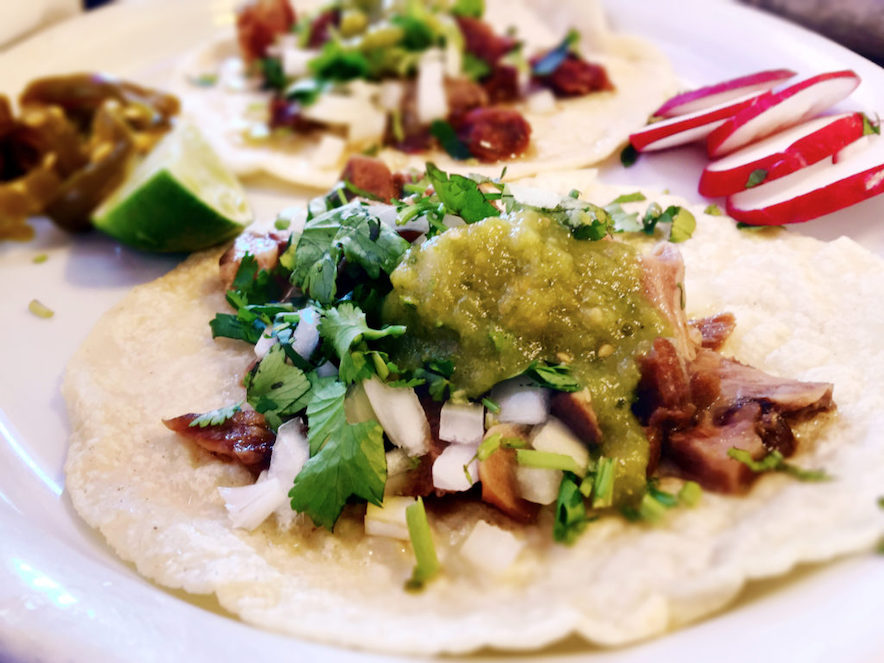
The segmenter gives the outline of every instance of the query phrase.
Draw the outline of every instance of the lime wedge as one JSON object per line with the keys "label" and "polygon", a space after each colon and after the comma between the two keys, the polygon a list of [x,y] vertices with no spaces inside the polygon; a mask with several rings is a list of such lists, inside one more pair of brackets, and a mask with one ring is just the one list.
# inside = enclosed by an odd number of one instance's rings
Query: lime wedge
{"label": "lime wedge", "polygon": [[242,187],[194,125],[186,123],[180,123],[160,141],[144,160],[137,164],[123,184],[109,196],[92,215],[95,227],[124,243],[140,249],[156,252],[179,252],[199,250],[222,242],[238,234],[253,218]]}

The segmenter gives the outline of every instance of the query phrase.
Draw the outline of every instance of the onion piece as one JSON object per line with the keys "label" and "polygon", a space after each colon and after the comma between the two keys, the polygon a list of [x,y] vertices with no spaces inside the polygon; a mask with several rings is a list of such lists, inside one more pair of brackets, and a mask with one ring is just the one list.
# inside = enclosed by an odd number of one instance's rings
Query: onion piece
{"label": "onion piece", "polygon": [[457,404],[448,401],[441,407],[439,427],[439,438],[444,441],[470,445],[477,445],[481,442],[485,432],[484,425],[484,409],[482,405],[473,403]]}
{"label": "onion piece", "polygon": [[418,68],[416,92],[418,121],[422,124],[429,125],[435,120],[446,118],[450,112],[444,85],[444,76],[445,70],[443,52],[438,49],[428,49],[421,57]]}
{"label": "onion piece", "polygon": [[430,430],[426,415],[414,390],[410,388],[395,388],[387,386],[375,377],[362,383],[375,414],[383,429],[394,445],[404,449],[412,456],[423,456],[429,451]]}
{"label": "onion piece", "polygon": [[515,561],[526,544],[511,533],[480,519],[476,524],[461,546],[460,551],[462,556],[478,569],[489,574],[497,575],[506,571]]}
{"label": "onion piece", "polygon": [[225,503],[226,508],[233,527],[249,530],[255,529],[286,500],[287,490],[282,487],[278,479],[274,478],[261,481],[254,484],[234,487],[218,487],[218,491]]}
{"label": "onion piece", "polygon": [[406,517],[406,509],[417,500],[413,497],[393,496],[385,496],[381,507],[370,503],[367,506],[364,521],[365,534],[373,536],[380,536],[403,540],[410,540]]}
{"label": "onion piece", "polygon": [[436,489],[459,492],[465,491],[472,487],[479,479],[478,462],[476,456],[478,445],[451,444],[443,450],[433,463],[432,470],[433,484]]}
{"label": "onion piece", "polygon": [[545,209],[554,209],[561,201],[561,196],[551,191],[509,182],[504,193],[512,195],[516,202],[530,206]]}
{"label": "onion piece", "polygon": [[309,360],[319,343],[319,333],[318,329],[319,315],[313,307],[309,306],[299,310],[299,321],[292,335],[291,342],[292,349],[305,360]]}
{"label": "onion piece", "polygon": [[551,417],[545,424],[534,432],[531,442],[534,449],[547,452],[567,455],[573,458],[579,467],[586,468],[589,463],[589,451],[584,443],[572,433],[570,429],[558,419]]}
{"label": "onion piece", "polygon": [[549,414],[549,391],[537,386],[532,382],[521,378],[514,378],[500,383],[493,388],[490,395],[491,400],[498,404],[500,411],[496,417],[499,422],[534,425],[545,422]]}
{"label": "onion piece", "polygon": [[543,505],[552,504],[557,499],[563,474],[561,470],[548,469],[517,465],[515,469],[515,473],[520,495],[525,500]]}

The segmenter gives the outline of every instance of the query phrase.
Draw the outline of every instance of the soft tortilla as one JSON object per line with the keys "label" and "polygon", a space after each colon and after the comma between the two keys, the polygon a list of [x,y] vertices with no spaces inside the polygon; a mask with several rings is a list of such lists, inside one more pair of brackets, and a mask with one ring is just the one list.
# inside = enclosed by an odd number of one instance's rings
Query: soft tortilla
{"label": "soft tortilla", "polygon": [[[610,32],[597,2],[574,0],[555,2],[548,0],[526,0],[522,2],[487,0],[486,16],[499,32],[512,25],[526,43],[526,52],[531,54],[556,45],[571,25],[579,28],[586,57],[605,66],[616,88],[615,92],[600,92],[580,98],[558,100],[553,111],[542,113],[530,112],[525,104],[517,105],[532,127],[532,143],[527,154],[507,163],[506,179],[515,179],[546,171],[581,167],[599,162],[624,145],[630,132],[644,125],[648,116],[676,89],[674,74],[664,55],[653,45],[637,38]],[[264,172],[296,184],[327,189],[335,184],[348,155],[329,165],[318,154],[321,150],[321,134],[278,137],[256,142],[243,139],[243,121],[250,107],[266,107],[267,93],[244,90],[233,91],[221,84],[208,88],[197,88],[188,82],[194,75],[217,71],[221,63],[237,56],[236,40],[231,31],[193,54],[180,68],[177,91],[183,102],[185,112],[196,119],[226,163],[239,175],[246,176]],[[443,152],[412,155],[385,148],[379,155],[393,170],[422,169],[425,161],[433,160],[446,171],[499,176],[504,165],[456,161]]]}
{"label": "soft tortilla", "polygon": [[[823,467],[836,477],[832,482],[804,484],[782,475],[762,477],[747,497],[729,498],[706,493],[697,509],[672,509],[663,527],[634,526],[615,516],[593,523],[573,548],[552,543],[548,518],[532,528],[516,528],[483,504],[466,504],[431,518],[445,574],[419,595],[402,590],[414,562],[408,545],[363,535],[358,508],[340,520],[335,536],[312,528],[297,516],[283,526],[270,521],[253,533],[232,529],[216,487],[251,482],[247,471],[199,451],[164,428],[160,418],[222,406],[243,398],[239,380],[254,356],[244,343],[211,339],[207,321],[226,306],[217,280],[217,251],[197,255],[160,280],[135,289],[120,305],[103,317],[69,365],[63,389],[73,429],[67,467],[67,487],[75,508],[89,524],[99,529],[116,552],[158,583],[198,594],[215,592],[221,605],[252,624],[309,639],[374,650],[422,654],[471,651],[486,645],[507,649],[538,648],[575,632],[596,643],[615,645],[658,634],[711,613],[733,600],[747,580],[783,574],[799,562],[819,561],[871,547],[884,531],[884,519],[875,502],[884,484],[884,360],[879,288],[884,279],[884,262],[845,237],[827,244],[788,231],[743,232],[728,219],[706,216],[696,209],[698,228],[693,238],[681,246],[687,266],[688,313],[694,317],[729,309],[737,315],[737,329],[724,351],[769,372],[799,379],[834,382],[838,412],[802,431],[806,439],[795,462],[805,467]],[[502,577],[475,574],[457,555],[457,547],[478,517],[510,527],[529,544],[512,569]],[[565,192],[576,186],[589,198],[605,203],[619,192],[593,183],[586,173],[544,175],[533,183]],[[661,204],[676,202],[672,197],[655,196]]]}

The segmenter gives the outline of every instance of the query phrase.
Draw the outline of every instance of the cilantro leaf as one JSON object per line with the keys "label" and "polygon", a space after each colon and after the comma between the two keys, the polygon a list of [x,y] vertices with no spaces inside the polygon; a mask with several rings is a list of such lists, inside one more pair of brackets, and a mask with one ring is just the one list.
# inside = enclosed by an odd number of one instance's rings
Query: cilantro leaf
{"label": "cilantro leaf", "polygon": [[561,482],[555,509],[555,519],[553,527],[553,537],[555,541],[569,545],[573,544],[584,530],[590,520],[587,516],[587,512],[583,496],[579,491],[577,478],[572,473],[565,473]]}
{"label": "cilantro leaf", "polygon": [[616,201],[609,204],[604,208],[611,218],[615,232],[642,232],[644,227],[643,224],[638,218],[638,212],[626,213],[621,206]]}
{"label": "cilantro leaf", "polygon": [[881,135],[881,128],[880,119],[876,122],[872,121],[869,117],[863,114],[863,135],[868,135],[872,134]]}
{"label": "cilantro leaf", "polygon": [[711,216],[719,216],[723,215],[721,208],[716,204],[710,204],[704,209],[704,213]]}
{"label": "cilantro leaf", "polygon": [[241,320],[234,314],[219,313],[209,322],[213,338],[223,337],[246,341],[253,345],[259,341],[265,327],[258,321],[248,322]]}
{"label": "cilantro leaf", "polygon": [[675,243],[681,242],[690,238],[696,228],[696,219],[690,211],[680,206],[669,206],[664,210],[656,203],[652,203],[647,209],[642,221],[644,233],[652,236],[658,224],[671,224],[668,241]]}
{"label": "cilantro leaf", "polygon": [[433,30],[426,21],[413,15],[394,15],[390,20],[392,24],[402,29],[403,36],[399,44],[408,51],[423,51],[430,47],[435,42],[435,36]]}
{"label": "cilantro leaf", "polygon": [[632,193],[627,194],[623,194],[614,199],[611,204],[619,204],[633,202],[640,202],[646,200],[646,196],[642,193],[637,191]]}
{"label": "cilantro leaf", "polygon": [[639,153],[631,144],[627,144],[622,150],[620,154],[620,160],[622,165],[626,168],[630,167],[636,163],[639,157]]}
{"label": "cilantro leaf", "polygon": [[344,82],[359,78],[367,78],[371,72],[371,67],[366,55],[358,51],[348,51],[338,40],[329,40],[323,46],[322,51],[307,64],[313,76],[321,81]]}
{"label": "cilantro leaf", "polygon": [[277,301],[281,295],[281,289],[277,281],[269,271],[259,268],[257,260],[253,255],[247,253],[242,259],[238,268],[231,287],[227,294],[228,301],[234,309],[249,304],[263,304]]}
{"label": "cilantro leaf", "polygon": [[328,83],[314,78],[301,78],[296,81],[287,87],[284,94],[285,98],[289,100],[297,101],[301,107],[309,106],[315,103],[319,97],[328,88]]}
{"label": "cilantro leaf", "polygon": [[417,501],[406,508],[406,520],[410,539],[415,556],[416,562],[411,578],[406,582],[406,589],[414,591],[422,589],[426,583],[438,574],[441,568],[435,549],[428,520],[422,498],[418,496]]}
{"label": "cilantro leaf", "polygon": [[752,188],[764,182],[768,175],[768,171],[764,169],[754,169],[750,174],[746,182],[745,187],[747,189]]}
{"label": "cilantro leaf", "polygon": [[263,414],[271,428],[275,430],[282,422],[282,417],[295,414],[306,406],[311,386],[309,380],[304,372],[286,361],[286,354],[281,345],[277,344],[272,347],[261,361],[244,378],[248,403],[257,411]]}
{"label": "cilantro leaf", "polygon": [[779,451],[772,451],[758,461],[752,458],[751,454],[747,451],[735,447],[728,450],[728,456],[746,465],[754,473],[781,472],[788,474],[801,481],[814,482],[831,480],[832,477],[823,470],[807,470],[788,463]]}
{"label": "cilantro leaf", "polygon": [[281,59],[273,57],[266,57],[259,60],[260,71],[263,78],[263,89],[283,90],[286,84],[286,79]]}
{"label": "cilantro leaf", "polygon": [[382,428],[375,420],[356,424],[343,423],[333,430],[319,451],[309,459],[295,478],[293,486],[289,493],[292,510],[308,515],[316,525],[332,530],[346,502],[353,496],[377,505],[382,503],[387,471]]}
{"label": "cilantro leaf", "polygon": [[333,377],[319,378],[314,382],[310,400],[306,410],[308,422],[308,439],[310,447],[310,455],[316,455],[326,441],[345,419],[344,403],[347,389],[345,385]]}
{"label": "cilantro leaf", "polygon": [[532,70],[533,75],[538,76],[547,76],[556,71],[571,51],[574,44],[578,42],[580,35],[576,30],[571,29],[559,44],[534,63]]}
{"label": "cilantro leaf", "polygon": [[552,363],[534,361],[525,372],[529,376],[537,382],[543,387],[560,391],[571,392],[580,391],[583,387],[571,374],[571,366],[564,364],[553,364]]}
{"label": "cilantro leaf", "polygon": [[462,74],[474,81],[478,81],[491,73],[491,67],[486,61],[468,52],[464,52],[462,56]]}
{"label": "cilantro leaf", "polygon": [[457,135],[451,124],[444,120],[434,120],[430,127],[430,133],[435,137],[446,152],[453,158],[459,160],[470,159],[472,155],[468,147]]}
{"label": "cilantro leaf", "polygon": [[244,402],[240,402],[204,413],[192,420],[187,427],[195,427],[204,428],[210,426],[217,426],[222,424],[234,416],[241,408]]}
{"label": "cilantro leaf", "polygon": [[495,206],[491,204],[479,188],[478,183],[467,177],[455,174],[448,175],[430,161],[426,164],[427,176],[436,193],[449,212],[464,219],[468,223],[477,222],[489,217],[499,216],[500,212]]}
{"label": "cilantro leaf", "polygon": [[325,310],[318,327],[321,337],[330,343],[340,359],[339,377],[346,385],[372,376],[372,366],[368,361],[369,350],[364,341],[375,340],[389,336],[400,336],[405,333],[405,327],[400,325],[388,326],[378,330],[368,326],[364,312],[350,302],[344,302],[339,307]]}

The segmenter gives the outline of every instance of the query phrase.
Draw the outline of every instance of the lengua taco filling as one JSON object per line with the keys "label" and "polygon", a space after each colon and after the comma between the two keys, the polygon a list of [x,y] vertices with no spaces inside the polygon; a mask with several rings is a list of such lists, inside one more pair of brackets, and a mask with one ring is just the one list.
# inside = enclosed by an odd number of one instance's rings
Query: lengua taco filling
{"label": "lengua taco filling", "polygon": [[[222,489],[234,525],[252,530],[283,504],[331,531],[344,509],[364,509],[366,533],[410,540],[418,560],[411,587],[428,579],[422,551],[433,543],[413,520],[425,521],[423,497],[430,513],[455,495],[481,500],[520,523],[540,523],[557,542],[571,543],[594,519],[617,512],[631,519],[658,520],[668,507],[695,503],[703,489],[732,494],[745,493],[762,471],[786,471],[803,480],[825,480],[824,472],[799,470],[784,460],[799,449],[793,426],[833,407],[832,384],[777,378],[718,353],[737,323],[729,312],[689,322],[685,314],[684,268],[676,243],[688,240],[697,222],[686,208],[649,205],[643,217],[623,211],[622,204],[639,201],[640,195],[620,197],[605,208],[581,200],[577,191],[564,198],[525,186],[445,174],[431,163],[418,181],[393,176],[383,163],[362,157],[350,161],[342,187],[312,202],[304,227],[292,235],[283,214],[274,233],[242,235],[220,260],[231,312],[219,313],[211,323],[212,334],[254,344],[256,360],[244,377],[245,399],[213,412],[183,415],[164,421],[168,427],[218,456],[244,464],[258,476],[255,485]],[[668,482],[678,494],[659,487],[668,476],[683,479]],[[643,247],[661,233],[668,241]]]}
{"label": "lengua taco filling", "polygon": [[[194,56],[184,67],[183,77],[191,82],[180,91],[193,114],[218,125],[219,144],[233,167],[244,173],[264,170],[299,183],[331,185],[350,154],[375,154],[397,169],[421,166],[429,154],[446,168],[467,169],[514,159],[512,178],[547,168],[585,165],[603,159],[621,144],[629,132],[625,117],[640,123],[671,90],[675,82],[664,57],[647,43],[608,31],[597,4],[566,3],[550,8],[539,0],[513,3],[477,0],[450,2],[401,1],[387,2],[342,0],[317,7],[309,3],[289,4],[288,0],[260,0],[239,8],[235,40],[227,36]],[[302,159],[300,166],[285,159],[297,155]],[[496,164],[483,174],[500,174]]]}

